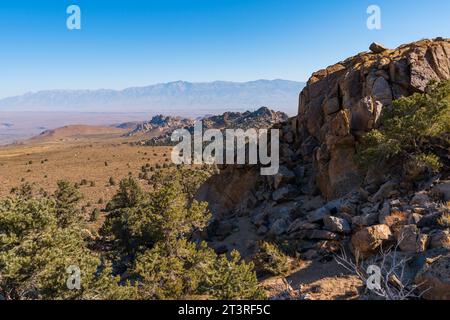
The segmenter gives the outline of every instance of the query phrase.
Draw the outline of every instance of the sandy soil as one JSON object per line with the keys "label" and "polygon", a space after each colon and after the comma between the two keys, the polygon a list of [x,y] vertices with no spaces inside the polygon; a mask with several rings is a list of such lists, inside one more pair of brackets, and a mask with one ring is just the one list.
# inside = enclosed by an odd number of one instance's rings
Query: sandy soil
{"label": "sandy soil", "polygon": [[[14,145],[6,147],[0,147],[0,198],[10,194],[11,188],[16,187],[25,182],[35,183],[36,187],[50,192],[54,192],[57,180],[66,179],[75,183],[80,183],[83,178],[89,182],[79,188],[84,195],[83,205],[91,204],[89,211],[92,211],[101,198],[106,203],[116,192],[118,186],[112,186],[108,183],[111,176],[117,183],[131,173],[136,178],[142,167],[148,163],[151,166],[162,165],[170,162],[170,147],[153,147],[129,145],[130,138],[122,138],[120,134],[92,135],[60,138],[54,140],[50,139],[38,140],[22,145]],[[146,183],[143,179],[142,183],[145,188]]]}

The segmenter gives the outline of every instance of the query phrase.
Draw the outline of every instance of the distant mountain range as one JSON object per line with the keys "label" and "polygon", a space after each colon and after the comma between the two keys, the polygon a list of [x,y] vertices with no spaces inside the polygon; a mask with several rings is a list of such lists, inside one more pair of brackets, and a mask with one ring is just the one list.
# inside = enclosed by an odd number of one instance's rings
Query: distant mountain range
{"label": "distant mountain range", "polygon": [[135,87],[122,90],[54,90],[42,91],[6,98],[0,100],[0,110],[6,111],[70,111],[93,112],[139,112],[168,113],[186,116],[196,116],[201,114],[228,111],[235,111],[254,110],[262,106],[269,106],[292,115],[297,113],[298,95],[305,84],[301,82],[282,80],[258,80],[244,83],[219,81],[204,83],[195,83],[180,81],[141,87]]}

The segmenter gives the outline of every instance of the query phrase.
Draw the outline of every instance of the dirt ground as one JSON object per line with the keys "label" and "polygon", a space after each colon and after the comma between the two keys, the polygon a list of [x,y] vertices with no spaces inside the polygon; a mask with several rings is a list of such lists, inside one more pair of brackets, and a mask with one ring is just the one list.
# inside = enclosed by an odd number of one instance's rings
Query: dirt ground
{"label": "dirt ground", "polygon": [[287,284],[295,291],[294,299],[315,300],[355,300],[359,298],[363,285],[362,281],[355,275],[350,274],[334,261],[325,262],[313,260],[311,261],[302,261],[299,267],[288,276],[286,278],[276,277],[265,279],[262,284],[266,290],[269,297],[280,296],[281,292],[286,292]]}
{"label": "dirt ground", "polygon": [[[34,141],[30,143],[0,147],[0,198],[9,195],[12,188],[19,186],[25,182],[34,183],[37,189],[41,188],[50,193],[54,191],[58,180],[66,179],[74,183],[80,183],[85,178],[87,185],[80,185],[80,191],[84,194],[83,205],[88,205],[90,212],[101,200],[105,203],[116,193],[118,182],[131,173],[134,177],[138,176],[142,166],[148,164],[152,166],[170,164],[170,147],[154,147],[135,145],[129,145],[130,138],[123,138],[120,134],[94,135],[73,138],[43,141]],[[112,176],[117,185],[110,185],[109,180]],[[141,182],[145,186],[145,180]]]}

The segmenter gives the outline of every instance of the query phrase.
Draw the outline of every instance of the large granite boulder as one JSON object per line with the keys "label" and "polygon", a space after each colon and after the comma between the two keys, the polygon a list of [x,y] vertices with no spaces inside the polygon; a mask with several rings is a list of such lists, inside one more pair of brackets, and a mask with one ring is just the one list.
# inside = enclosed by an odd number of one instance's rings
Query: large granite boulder
{"label": "large granite boulder", "polygon": [[[396,49],[390,50],[374,43],[371,48],[372,52],[364,52],[327,68],[314,73],[301,93],[297,121],[295,125],[303,157],[308,158],[311,154],[316,172],[316,181],[320,190],[329,199],[341,197],[358,186],[362,180],[354,160],[356,142],[361,135],[377,126],[377,121],[383,108],[390,106],[393,100],[419,92],[423,92],[430,81],[450,79],[450,40],[441,38],[433,40],[424,40],[401,46]],[[309,141],[314,141],[313,150],[306,149],[302,146]]]}

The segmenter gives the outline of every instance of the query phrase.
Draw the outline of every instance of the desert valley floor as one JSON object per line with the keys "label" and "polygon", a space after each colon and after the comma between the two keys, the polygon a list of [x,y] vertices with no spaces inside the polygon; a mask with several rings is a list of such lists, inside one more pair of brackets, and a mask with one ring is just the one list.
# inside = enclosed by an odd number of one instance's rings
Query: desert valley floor
{"label": "desert valley floor", "polygon": [[117,190],[117,186],[111,185],[109,181],[111,176],[117,182],[131,174],[136,177],[143,166],[148,164],[152,166],[161,165],[170,161],[170,147],[149,147],[130,144],[131,139],[122,137],[123,132],[114,128],[111,132],[78,136],[62,136],[33,139],[24,143],[0,147],[0,198],[9,195],[12,188],[17,187],[26,182],[34,184],[48,192],[54,192],[58,180],[65,179],[80,185],[80,189],[84,196],[83,205],[88,206],[90,211],[101,202],[107,202]]}

